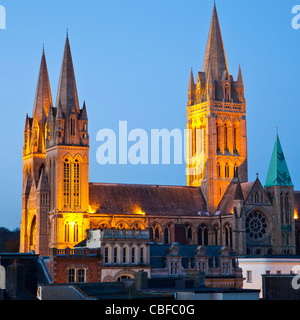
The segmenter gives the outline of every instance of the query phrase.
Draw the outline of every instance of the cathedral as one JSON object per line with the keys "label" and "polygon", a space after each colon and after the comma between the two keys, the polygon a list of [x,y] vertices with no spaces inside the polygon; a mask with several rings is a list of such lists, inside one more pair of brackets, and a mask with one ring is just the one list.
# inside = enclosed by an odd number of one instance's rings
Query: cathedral
{"label": "cathedral", "polygon": [[51,248],[61,249],[71,248],[85,239],[88,229],[149,229],[152,242],[168,244],[176,242],[188,245],[221,245],[231,248],[238,256],[293,255],[300,253],[298,214],[300,207],[300,192],[295,192],[278,135],[277,134],[266,180],[263,186],[257,175],[256,181],[248,181],[246,104],[241,66],[236,81],[229,72],[217,13],[214,5],[202,71],[195,74],[191,71],[188,88],[187,107],[187,128],[190,133],[187,138],[187,186],[141,185],[129,184],[89,183],[89,141],[87,108],[85,104],[79,106],[75,76],[68,34],[66,39],[56,100],[54,105],[52,97],[45,55],[43,50],[32,115],[26,117],[24,133],[23,164],[22,215],[20,242],[20,252],[34,251],[42,256],[48,256]]}

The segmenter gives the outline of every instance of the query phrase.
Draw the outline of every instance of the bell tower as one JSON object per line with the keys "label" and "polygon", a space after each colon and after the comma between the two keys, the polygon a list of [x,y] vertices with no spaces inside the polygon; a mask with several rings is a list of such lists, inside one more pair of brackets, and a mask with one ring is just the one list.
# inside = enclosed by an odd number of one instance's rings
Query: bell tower
{"label": "bell tower", "polygon": [[71,247],[85,238],[85,233],[89,226],[89,219],[88,215],[89,207],[89,149],[88,120],[85,101],[81,109],[79,105],[75,77],[68,35],[66,39],[55,107],[50,108],[47,120],[46,147],[46,170],[49,182],[50,190],[50,203],[49,222],[51,227],[50,240],[50,247],[62,248]]}
{"label": "bell tower", "polygon": [[23,180],[22,203],[22,217],[20,235],[20,252],[26,252],[33,250],[38,253],[47,254],[48,250],[48,208],[49,188],[45,174],[46,160],[45,131],[47,117],[52,106],[52,100],[45,54],[43,49],[33,109],[32,117],[26,116],[24,134],[23,157]]}
{"label": "bell tower", "polygon": [[219,203],[231,181],[238,178],[241,183],[248,181],[247,156],[246,107],[246,102],[244,96],[244,87],[241,68],[239,68],[236,82],[229,72],[222,37],[216,7],[214,6],[202,72],[197,73],[196,84],[194,80],[193,70],[191,71],[188,90],[187,115],[187,186],[200,186],[207,201],[209,214],[215,214]]}

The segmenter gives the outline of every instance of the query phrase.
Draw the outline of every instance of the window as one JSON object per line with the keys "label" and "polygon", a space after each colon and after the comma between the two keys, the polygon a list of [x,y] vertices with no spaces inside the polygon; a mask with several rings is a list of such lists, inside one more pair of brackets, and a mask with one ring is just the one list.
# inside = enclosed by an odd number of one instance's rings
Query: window
{"label": "window", "polygon": [[178,262],[171,262],[171,268],[170,272],[171,270],[171,275],[178,275]]}
{"label": "window", "polygon": [[78,242],[78,224],[76,221],[73,228],[73,240],[74,242]]}
{"label": "window", "polygon": [[198,230],[198,244],[201,245],[208,245],[208,230],[206,226],[205,225],[201,225]]}
{"label": "window", "polygon": [[228,224],[224,226],[225,230],[225,245],[228,247],[232,247],[232,229],[230,225]]}
{"label": "window", "polygon": [[191,151],[193,151],[193,155],[195,155],[197,150],[196,149],[196,145],[197,141],[195,140],[197,140],[196,135],[197,130],[196,127],[193,127],[192,132],[192,146],[193,150]]}
{"label": "window", "polygon": [[289,201],[289,196],[287,193],[285,196],[285,207],[286,219],[285,223],[288,224],[290,224],[290,216]]}
{"label": "window", "polygon": [[200,272],[205,272],[205,262],[199,262],[198,264],[198,268]]}
{"label": "window", "polygon": [[214,229],[214,235],[215,245],[218,245],[218,229],[217,225]]}
{"label": "window", "polygon": [[277,269],[276,274],[281,274],[281,270],[278,270]]}
{"label": "window", "polygon": [[247,283],[252,283],[252,271],[251,270],[247,270],[247,275],[246,279]]}
{"label": "window", "polygon": [[237,178],[238,176],[238,164],[235,164],[234,169],[234,178]]}
{"label": "window", "polygon": [[131,263],[134,264],[135,264],[135,248],[132,248],[131,251]]}
{"label": "window", "polygon": [[230,273],[229,267],[229,263],[227,262],[223,262],[222,266],[223,268],[223,275],[229,275]]}
{"label": "window", "polygon": [[140,264],[143,264],[144,262],[144,248],[142,248],[144,247],[140,248]]}
{"label": "window", "polygon": [[116,248],[114,248],[114,264],[117,264],[118,262],[118,249]]}
{"label": "window", "polygon": [[225,178],[229,178],[230,174],[229,169],[229,165],[230,164],[226,163],[225,168]]}
{"label": "window", "polygon": [[219,179],[221,176],[221,167],[219,161],[217,164],[217,175]]}
{"label": "window", "polygon": [[70,134],[71,132],[71,137],[74,137],[75,135],[75,118],[71,118],[71,127]]}
{"label": "window", "polygon": [[74,164],[73,165],[74,176],[73,177],[73,204],[74,208],[79,207],[80,203],[80,195],[79,197],[80,191],[80,166],[78,160],[76,159]]}
{"label": "window", "polygon": [[123,264],[126,264],[127,256],[126,248],[123,248],[122,252],[122,256]]}
{"label": "window", "polygon": [[229,125],[225,124],[224,129],[224,147],[225,151],[228,150],[228,126]]}
{"label": "window", "polygon": [[236,154],[237,150],[237,129],[235,125],[233,128],[233,150]]}
{"label": "window", "polygon": [[75,282],[75,270],[76,269],[72,268],[68,270],[68,282]]}
{"label": "window", "polygon": [[164,240],[165,244],[169,244],[169,229],[167,226],[164,231]]}
{"label": "window", "polygon": [[270,274],[270,270],[266,270],[266,274]]}
{"label": "window", "polygon": [[104,263],[107,264],[109,263],[109,254],[107,246],[104,251]]}
{"label": "window", "polygon": [[64,179],[63,196],[64,206],[66,207],[70,206],[70,164],[68,159],[67,158],[64,162],[64,170],[63,175],[64,173]]}
{"label": "window", "polygon": [[65,237],[65,242],[69,242],[70,240],[70,227],[69,222],[66,222],[65,225],[65,235],[64,239]]}
{"label": "window", "polygon": [[85,282],[85,269],[79,269],[78,272],[78,282]]}
{"label": "window", "polygon": [[218,123],[216,127],[216,132],[217,146],[217,152],[220,151],[220,126]]}

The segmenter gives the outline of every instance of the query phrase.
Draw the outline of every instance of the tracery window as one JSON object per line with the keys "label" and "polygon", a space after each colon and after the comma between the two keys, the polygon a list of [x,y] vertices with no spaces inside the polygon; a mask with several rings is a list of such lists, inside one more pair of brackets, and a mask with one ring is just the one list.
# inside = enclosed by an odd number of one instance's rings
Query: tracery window
{"label": "tracery window", "polygon": [[76,159],[74,164],[73,165],[73,202],[74,208],[78,207],[80,204],[80,165],[78,160]]}
{"label": "tracery window", "polygon": [[267,220],[265,216],[260,212],[258,210],[247,215],[245,223],[246,231],[248,239],[257,241],[261,240],[267,236],[268,230]]}
{"label": "tracery window", "polygon": [[70,164],[68,159],[67,158],[64,162],[64,170],[63,174],[64,174],[63,196],[64,206],[66,207],[70,206]]}

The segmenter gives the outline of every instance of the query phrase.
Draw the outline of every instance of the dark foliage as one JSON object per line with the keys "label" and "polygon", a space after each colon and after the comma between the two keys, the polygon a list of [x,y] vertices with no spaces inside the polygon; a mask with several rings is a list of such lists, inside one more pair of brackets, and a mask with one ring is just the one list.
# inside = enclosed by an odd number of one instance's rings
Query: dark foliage
{"label": "dark foliage", "polygon": [[0,227],[0,252],[7,252],[12,253],[17,252],[19,251],[20,235],[20,231],[18,228],[12,231],[4,227]]}

